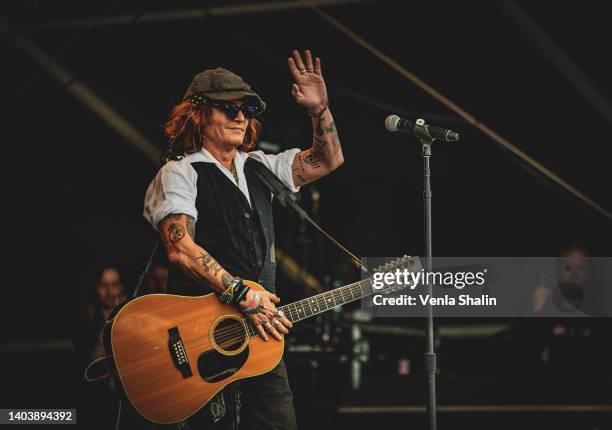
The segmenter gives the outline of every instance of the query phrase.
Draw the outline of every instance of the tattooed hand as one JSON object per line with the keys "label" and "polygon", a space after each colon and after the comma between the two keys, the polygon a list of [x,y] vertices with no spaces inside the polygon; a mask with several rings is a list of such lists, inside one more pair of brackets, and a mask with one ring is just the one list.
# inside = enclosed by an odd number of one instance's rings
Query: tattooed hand
{"label": "tattooed hand", "polygon": [[[275,303],[279,303],[280,299],[274,294],[264,291],[258,291],[260,297],[257,305],[259,312],[247,315],[253,325],[258,331],[261,337],[267,341],[268,337],[267,332],[279,341],[283,339],[280,333],[287,334],[292,325],[290,321],[285,317],[279,317],[275,315],[276,310]],[[252,303],[255,297],[255,290],[251,289],[244,300],[238,304],[239,309],[245,309]]]}

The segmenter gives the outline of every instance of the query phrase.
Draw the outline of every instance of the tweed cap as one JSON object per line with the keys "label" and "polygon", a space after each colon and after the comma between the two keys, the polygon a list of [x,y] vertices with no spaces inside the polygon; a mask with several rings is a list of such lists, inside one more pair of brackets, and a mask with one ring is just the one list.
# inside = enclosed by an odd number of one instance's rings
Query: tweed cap
{"label": "tweed cap", "polygon": [[198,94],[202,94],[214,100],[227,100],[240,99],[246,97],[250,97],[257,101],[261,107],[261,111],[265,110],[266,104],[251,88],[241,77],[226,69],[218,68],[205,70],[194,77],[184,96],[183,100],[187,100],[194,95]]}

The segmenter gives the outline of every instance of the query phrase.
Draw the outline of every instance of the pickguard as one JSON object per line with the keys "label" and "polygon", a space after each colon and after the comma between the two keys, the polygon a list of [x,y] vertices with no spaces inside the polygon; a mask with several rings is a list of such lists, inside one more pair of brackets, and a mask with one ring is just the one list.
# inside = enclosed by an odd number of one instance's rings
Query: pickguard
{"label": "pickguard", "polygon": [[237,372],[244,364],[247,361],[249,353],[249,347],[247,346],[240,353],[233,355],[225,355],[214,349],[209,350],[203,353],[199,356],[197,366],[201,377],[207,382],[212,383],[220,381],[228,378]]}

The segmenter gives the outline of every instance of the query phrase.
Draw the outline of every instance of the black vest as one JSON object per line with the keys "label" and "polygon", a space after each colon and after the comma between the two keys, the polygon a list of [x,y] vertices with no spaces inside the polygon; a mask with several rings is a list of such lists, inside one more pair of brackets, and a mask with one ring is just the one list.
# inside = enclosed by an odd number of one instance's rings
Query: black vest
{"label": "black vest", "polygon": [[[197,187],[196,208],[199,216],[195,226],[195,242],[211,254],[223,268],[233,276],[237,276],[247,280],[254,280],[271,292],[275,291],[275,277],[276,265],[274,255],[274,231],[271,193],[255,173],[253,166],[257,161],[249,157],[245,162],[244,171],[248,186],[252,208],[244,195],[234,183],[214,163],[198,162],[191,164],[197,173]],[[194,296],[209,293],[213,290],[192,280],[173,266],[170,270],[168,284],[168,293]]]}

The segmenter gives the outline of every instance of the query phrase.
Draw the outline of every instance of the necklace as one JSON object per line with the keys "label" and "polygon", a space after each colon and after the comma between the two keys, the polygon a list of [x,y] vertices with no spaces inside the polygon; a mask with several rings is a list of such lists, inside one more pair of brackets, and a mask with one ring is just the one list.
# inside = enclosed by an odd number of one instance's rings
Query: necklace
{"label": "necklace", "polygon": [[230,169],[229,169],[233,176],[237,185],[238,185],[239,181],[239,180],[236,169],[235,164],[233,159],[231,164]]}

